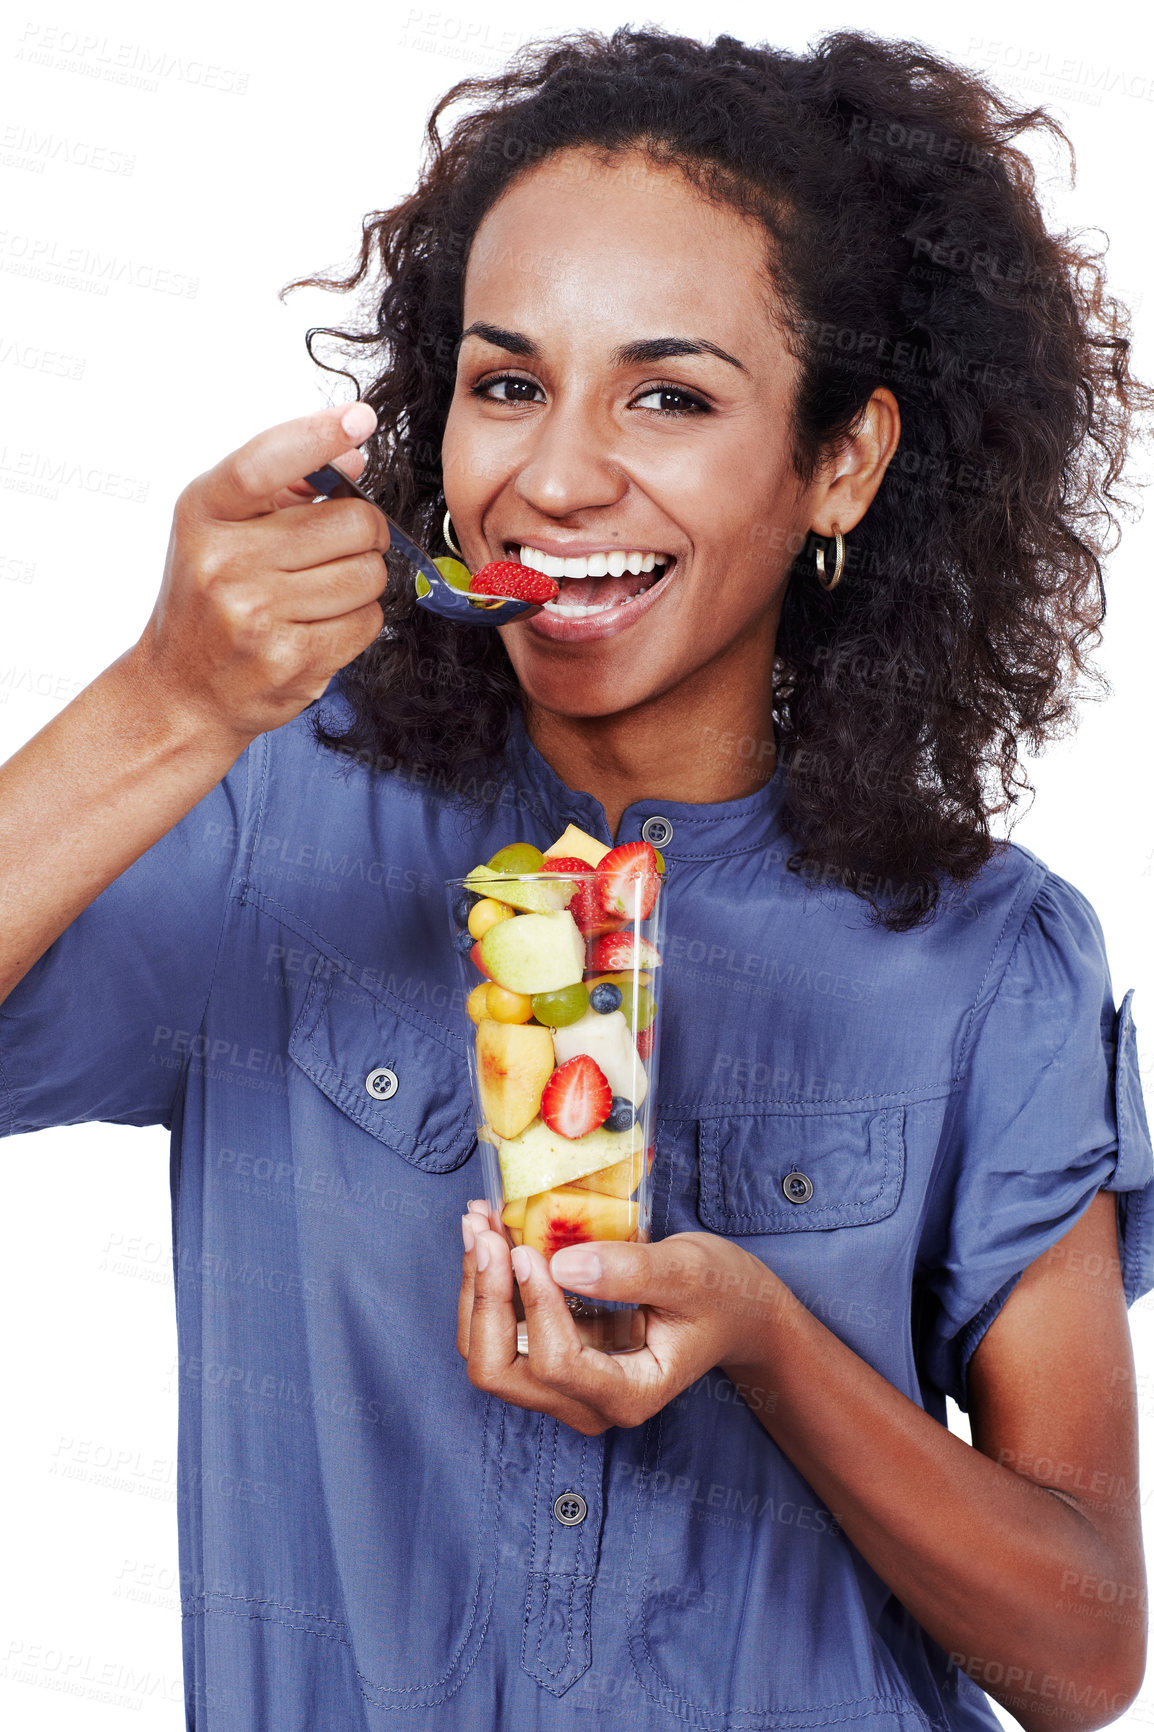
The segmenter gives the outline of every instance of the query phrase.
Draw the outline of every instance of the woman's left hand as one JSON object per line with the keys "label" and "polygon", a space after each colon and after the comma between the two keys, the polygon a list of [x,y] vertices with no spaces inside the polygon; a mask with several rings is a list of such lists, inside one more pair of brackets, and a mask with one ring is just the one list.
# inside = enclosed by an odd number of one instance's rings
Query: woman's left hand
{"label": "woman's left hand", "polygon": [[[536,1250],[522,1246],[511,1254],[503,1232],[493,1229],[484,1203],[472,1203],[464,1222],[466,1247],[458,1312],[458,1347],[473,1385],[520,1407],[548,1413],[585,1435],[598,1435],[611,1426],[634,1427],[652,1416],[711,1368],[726,1360],[751,1363],[751,1343],[770,1329],[789,1291],[763,1263],[728,1240],[704,1233],[681,1233],[653,1244],[605,1241],[565,1248],[548,1261]],[[592,1298],[631,1301],[646,1307],[646,1340],[643,1349],[613,1356],[583,1344],[561,1287]],[[518,1354],[513,1257],[526,1319],[529,1353]]]}

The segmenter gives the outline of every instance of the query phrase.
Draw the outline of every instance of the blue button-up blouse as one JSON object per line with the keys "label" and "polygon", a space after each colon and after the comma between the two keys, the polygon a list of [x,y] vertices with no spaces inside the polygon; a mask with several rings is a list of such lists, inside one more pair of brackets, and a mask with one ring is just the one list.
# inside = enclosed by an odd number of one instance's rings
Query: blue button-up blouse
{"label": "blue button-up blouse", "polygon": [[[481,1183],[468,1091],[464,1018],[442,884],[516,838],[548,846],[569,823],[612,842],[600,804],[563,784],[516,727],[501,772],[487,779],[375,773],[314,744],[308,715],[253,744],[222,784],[75,921],[0,1010],[0,1115],[8,1132],[88,1120],[169,1125],[180,1364],[179,1516],[189,1725],[199,1732],[439,1732],[712,1729],[996,1727],[987,1699],[906,1613],[758,1421],[772,1395],[710,1372],[646,1425],[591,1438],[473,1390],[454,1347],[462,1207]],[[669,821],[664,1021],[653,1235],[703,1228],[739,1242],[770,1266],[838,1337],[943,1424],[947,1393],[965,1406],[968,1359],[1026,1266],[1066,1233],[1101,1186],[1116,1192],[1128,1299],[1152,1285],[1152,1166],[1128,997],[1116,1015],[1098,922],[1084,898],[1024,849],[1011,846],[925,928],[898,935],[870,923],[864,903],[835,885],[807,887],[789,872],[777,776],[746,798],[706,806],[642,800],[626,811],[616,840],[634,840],[650,816]],[[553,1509],[564,1491],[586,1500],[586,1518],[566,1526]],[[369,1094],[365,1077],[386,1066],[399,1082],[386,1100]],[[782,1189],[790,1171],[805,1173],[813,1194],[796,1203]],[[1040,1678],[1019,1687],[1044,1699],[1066,1686]]]}

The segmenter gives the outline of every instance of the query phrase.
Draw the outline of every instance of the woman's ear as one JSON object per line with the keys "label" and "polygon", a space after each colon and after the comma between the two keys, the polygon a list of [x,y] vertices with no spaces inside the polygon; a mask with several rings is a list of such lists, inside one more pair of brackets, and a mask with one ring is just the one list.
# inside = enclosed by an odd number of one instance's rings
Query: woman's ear
{"label": "woman's ear", "polygon": [[900,440],[901,420],[897,400],[888,388],[877,387],[867,403],[855,429],[814,485],[811,529],[815,534],[826,537],[833,536],[835,526],[844,534],[852,530],[861,520],[873,499]]}

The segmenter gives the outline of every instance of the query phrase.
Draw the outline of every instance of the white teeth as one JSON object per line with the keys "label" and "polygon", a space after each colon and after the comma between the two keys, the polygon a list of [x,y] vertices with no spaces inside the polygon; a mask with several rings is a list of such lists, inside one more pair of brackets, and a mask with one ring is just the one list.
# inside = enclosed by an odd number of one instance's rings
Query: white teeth
{"label": "white teeth", "polygon": [[551,554],[527,544],[519,547],[519,558],[522,565],[555,578],[578,580],[588,577],[621,576],[626,572],[639,574],[668,566],[670,556],[656,551],[615,549],[582,556],[563,556]]}
{"label": "white teeth", "polygon": [[544,604],[550,611],[562,617],[581,617],[606,611],[617,604],[611,602],[599,604],[565,603],[555,601]]}
{"label": "white teeth", "polygon": [[583,603],[554,601],[543,604],[546,611],[561,617],[581,617],[600,613],[615,607],[622,607],[647,592],[640,591],[617,602],[595,603],[587,604]]}

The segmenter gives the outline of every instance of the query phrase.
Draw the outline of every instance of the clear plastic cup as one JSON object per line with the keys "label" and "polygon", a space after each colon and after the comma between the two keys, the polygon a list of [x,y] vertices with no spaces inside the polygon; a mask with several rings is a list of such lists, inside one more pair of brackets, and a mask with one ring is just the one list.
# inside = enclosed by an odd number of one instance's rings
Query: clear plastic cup
{"label": "clear plastic cup", "polygon": [[[490,1220],[511,1245],[532,1244],[548,1259],[563,1246],[614,1239],[646,1242],[649,1238],[661,1016],[662,881],[625,885],[625,911],[606,912],[599,900],[603,882],[592,868],[582,872],[544,872],[451,880],[447,886],[451,925],[466,1003],[470,1080]],[[613,1354],[644,1346],[645,1314],[636,1305],[565,1294],[584,1343]],[[519,1324],[519,1348],[528,1350],[523,1317]],[[609,1115],[600,1118],[608,1085]]]}

